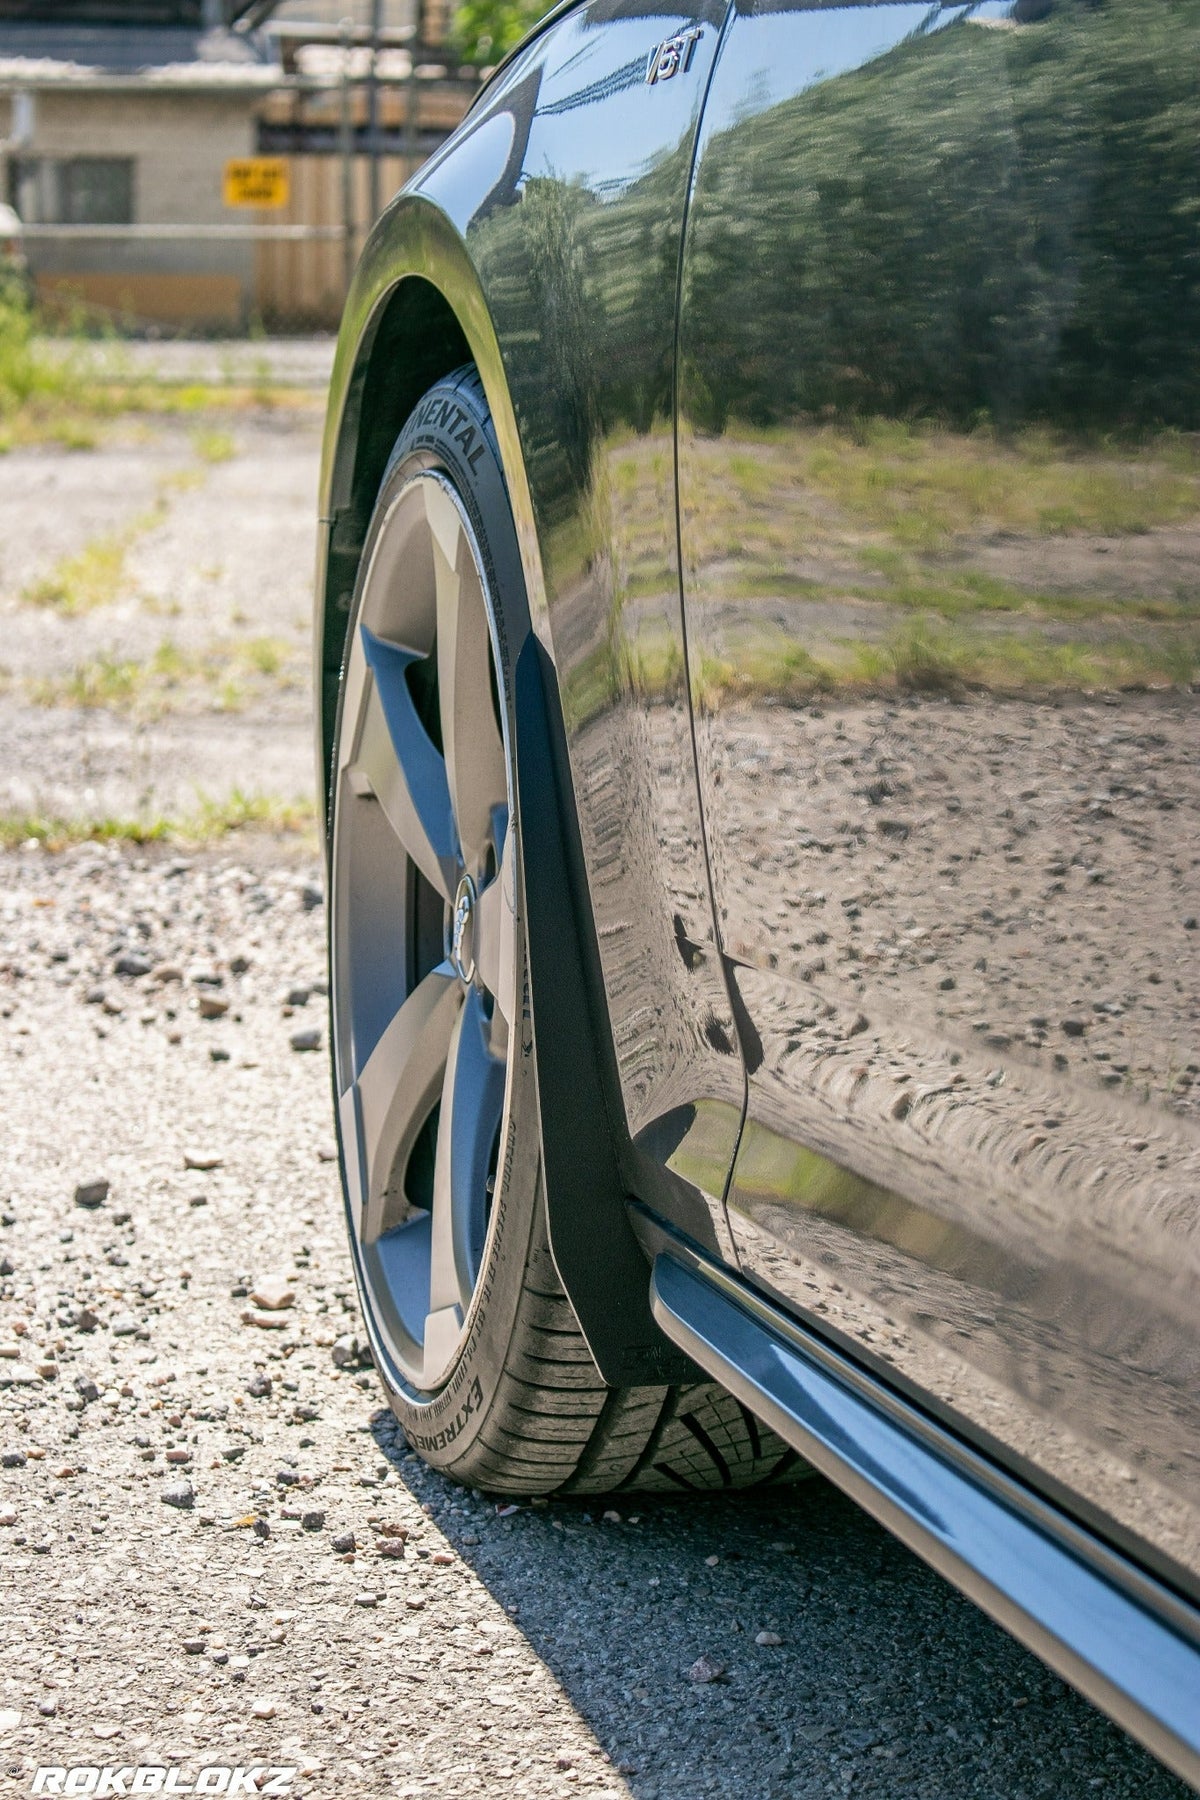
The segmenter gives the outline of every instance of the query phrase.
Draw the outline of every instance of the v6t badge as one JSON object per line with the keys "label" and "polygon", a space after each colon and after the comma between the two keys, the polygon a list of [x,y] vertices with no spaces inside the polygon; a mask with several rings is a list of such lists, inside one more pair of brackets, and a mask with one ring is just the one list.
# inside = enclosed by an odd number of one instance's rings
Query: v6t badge
{"label": "v6t badge", "polygon": [[696,44],[702,35],[703,28],[694,28],[676,34],[660,43],[649,55],[645,80],[649,86],[671,78],[681,71],[686,73],[690,66]]}

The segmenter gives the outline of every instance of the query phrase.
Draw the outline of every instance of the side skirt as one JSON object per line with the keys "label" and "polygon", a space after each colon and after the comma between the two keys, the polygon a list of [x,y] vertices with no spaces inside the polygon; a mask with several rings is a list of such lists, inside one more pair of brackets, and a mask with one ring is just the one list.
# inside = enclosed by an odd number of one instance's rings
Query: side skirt
{"label": "side skirt", "polygon": [[680,1247],[657,1255],[650,1284],[653,1316],[672,1340],[824,1474],[1184,1779],[1200,1787],[1200,1615],[1187,1603],[1016,1482],[745,1286],[737,1277]]}

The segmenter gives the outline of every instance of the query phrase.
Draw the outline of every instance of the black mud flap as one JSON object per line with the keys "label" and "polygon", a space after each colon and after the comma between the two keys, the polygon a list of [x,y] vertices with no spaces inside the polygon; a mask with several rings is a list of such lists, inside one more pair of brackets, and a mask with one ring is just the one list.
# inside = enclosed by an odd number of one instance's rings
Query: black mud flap
{"label": "black mud flap", "polygon": [[702,1378],[694,1363],[663,1335],[650,1312],[649,1267],[630,1226],[616,1148],[619,1120],[615,1066],[567,759],[566,740],[555,672],[546,651],[532,632],[519,654],[515,672],[516,770],[529,955],[529,977],[550,1243],[557,1270],[602,1377],[613,1386],[670,1384]]}

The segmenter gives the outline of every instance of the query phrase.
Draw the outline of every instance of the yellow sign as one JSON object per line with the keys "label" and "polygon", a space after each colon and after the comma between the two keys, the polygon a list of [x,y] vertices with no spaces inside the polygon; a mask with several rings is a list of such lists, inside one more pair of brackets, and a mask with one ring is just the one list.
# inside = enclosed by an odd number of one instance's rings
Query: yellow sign
{"label": "yellow sign", "polygon": [[225,206],[262,208],[286,206],[289,196],[289,173],[287,163],[282,158],[257,157],[227,161],[224,168],[223,197]]}

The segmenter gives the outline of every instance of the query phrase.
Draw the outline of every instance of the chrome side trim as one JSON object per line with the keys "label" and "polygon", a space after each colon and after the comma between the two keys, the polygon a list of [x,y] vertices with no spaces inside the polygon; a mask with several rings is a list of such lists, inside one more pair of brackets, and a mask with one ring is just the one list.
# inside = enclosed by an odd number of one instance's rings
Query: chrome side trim
{"label": "chrome side trim", "polygon": [[983,1459],[737,1281],[681,1248],[678,1256],[660,1252],[653,1265],[650,1304],[664,1332],[837,1485],[1184,1779],[1200,1788],[1200,1614],[1069,1520],[1052,1530],[1051,1509],[1004,1476],[996,1476]]}

